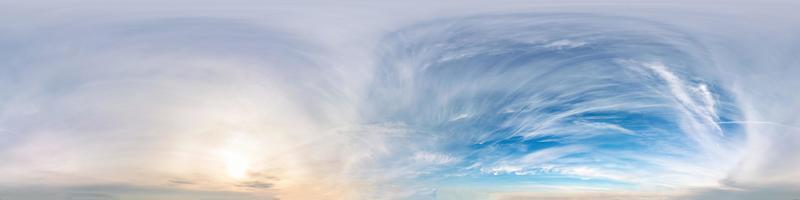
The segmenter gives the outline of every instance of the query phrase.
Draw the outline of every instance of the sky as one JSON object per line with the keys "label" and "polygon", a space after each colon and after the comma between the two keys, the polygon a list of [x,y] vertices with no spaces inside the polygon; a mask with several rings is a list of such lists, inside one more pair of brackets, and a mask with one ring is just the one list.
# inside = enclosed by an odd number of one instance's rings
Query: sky
{"label": "sky", "polygon": [[751,2],[709,1],[428,1],[184,1],[14,1],[0,0],[0,125],[0,200],[76,199],[169,200],[375,199],[500,200],[549,199],[737,199],[788,200],[800,198],[800,22],[799,3],[787,1]]}

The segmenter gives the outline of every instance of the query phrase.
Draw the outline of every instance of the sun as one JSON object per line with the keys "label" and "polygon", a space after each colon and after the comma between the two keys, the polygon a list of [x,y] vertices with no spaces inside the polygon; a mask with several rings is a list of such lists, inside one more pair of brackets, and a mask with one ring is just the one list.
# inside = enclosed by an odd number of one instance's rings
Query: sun
{"label": "sun", "polygon": [[246,147],[247,146],[243,140],[237,138],[233,138],[228,140],[226,145],[217,151],[217,155],[218,155],[225,168],[224,173],[227,177],[235,179],[243,179],[247,178],[252,163]]}
{"label": "sun", "polygon": [[225,156],[225,163],[228,176],[235,179],[243,179],[247,177],[248,170],[249,166],[249,162],[244,156],[231,154]]}

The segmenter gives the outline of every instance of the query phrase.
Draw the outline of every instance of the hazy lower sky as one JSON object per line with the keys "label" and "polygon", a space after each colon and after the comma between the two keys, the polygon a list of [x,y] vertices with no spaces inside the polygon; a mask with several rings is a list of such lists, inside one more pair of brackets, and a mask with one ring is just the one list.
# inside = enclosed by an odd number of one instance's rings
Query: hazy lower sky
{"label": "hazy lower sky", "polygon": [[276,1],[0,1],[0,200],[104,199],[135,200],[256,199],[331,199],[354,200],[397,199],[485,200],[540,199],[726,199],[790,200],[800,198],[800,17],[798,2],[664,1]]}

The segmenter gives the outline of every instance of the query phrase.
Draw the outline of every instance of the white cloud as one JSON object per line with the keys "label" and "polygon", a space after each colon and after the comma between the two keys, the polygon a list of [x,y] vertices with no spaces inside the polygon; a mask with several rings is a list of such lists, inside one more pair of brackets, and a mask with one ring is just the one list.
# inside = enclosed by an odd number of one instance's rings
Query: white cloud
{"label": "white cloud", "polygon": [[581,47],[587,45],[587,43],[585,42],[568,40],[566,39],[561,39],[563,40],[559,40],[551,42],[545,45],[544,46],[544,47],[549,48],[563,49],[570,48],[574,48]]}

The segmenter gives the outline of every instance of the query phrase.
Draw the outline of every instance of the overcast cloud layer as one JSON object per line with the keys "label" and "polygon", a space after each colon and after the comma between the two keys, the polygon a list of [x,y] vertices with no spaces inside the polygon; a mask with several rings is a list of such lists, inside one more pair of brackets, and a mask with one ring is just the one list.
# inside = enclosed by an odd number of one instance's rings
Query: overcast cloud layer
{"label": "overcast cloud layer", "polygon": [[74,2],[0,1],[0,130],[0,199],[510,199],[800,199],[800,16],[797,3],[663,2],[636,3],[624,2],[447,1],[365,2],[228,1],[80,1]]}

